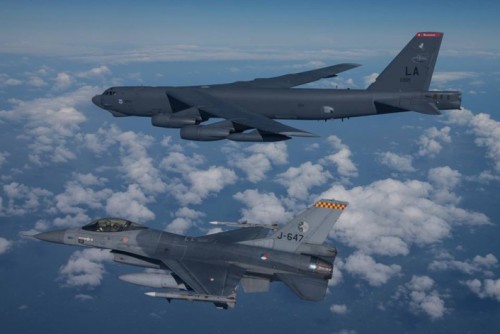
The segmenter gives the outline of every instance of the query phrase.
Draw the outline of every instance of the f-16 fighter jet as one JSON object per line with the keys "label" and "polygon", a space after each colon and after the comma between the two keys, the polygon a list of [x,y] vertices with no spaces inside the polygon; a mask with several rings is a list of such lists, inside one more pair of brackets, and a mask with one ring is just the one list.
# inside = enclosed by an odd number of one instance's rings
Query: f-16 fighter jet
{"label": "f-16 fighter jet", "polygon": [[165,298],[169,301],[175,299],[210,302],[214,303],[217,307],[226,309],[235,307],[237,286],[241,285],[245,292],[267,292],[271,282],[280,281],[284,283],[301,299],[312,301],[318,301],[324,298],[329,280],[332,276],[333,264],[337,251],[333,246],[325,242],[328,234],[348,203],[334,200],[320,200],[295,217],[284,226],[250,224],[246,222],[240,224],[217,222],[213,223],[241,227],[234,230],[196,237],[184,236],[153,229],[125,219],[115,218],[100,218],[82,227],[46,232],[35,235],[36,239],[63,244],[110,249],[115,261],[143,267],[168,270],[161,273],[149,272],[131,273],[119,277],[124,281],[153,288],[166,290],[146,292],[148,296]]}
{"label": "f-16 fighter jet", "polygon": [[[298,120],[325,120],[384,114],[407,111],[414,111],[425,114],[436,115],[440,114],[440,110],[459,109],[461,105],[461,93],[457,91],[428,91],[443,36],[440,32],[419,32],[413,38],[366,90],[352,89],[294,89],[294,87],[326,78],[330,78],[361,65],[346,63],[293,74],[224,84],[182,87],[149,87],[145,86],[125,87],[112,87],[93,97],[92,102],[117,117],[130,116],[151,117],[152,126],[171,128],[180,128],[180,137],[187,140],[212,141],[225,139],[248,142],[270,142],[287,140],[294,136],[309,137],[317,135],[275,121],[279,119]],[[201,124],[213,118],[221,120],[205,125]]]}

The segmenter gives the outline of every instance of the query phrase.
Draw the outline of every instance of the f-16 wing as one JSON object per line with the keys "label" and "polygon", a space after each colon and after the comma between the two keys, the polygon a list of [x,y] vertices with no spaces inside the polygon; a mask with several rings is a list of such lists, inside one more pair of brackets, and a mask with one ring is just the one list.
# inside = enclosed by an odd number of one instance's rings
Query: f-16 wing
{"label": "f-16 wing", "polygon": [[181,280],[198,294],[210,296],[229,296],[234,293],[236,287],[244,274],[244,270],[233,265],[223,265],[210,263],[206,263],[194,261],[181,261],[165,259],[163,261],[166,266],[178,276]]}
{"label": "f-16 wing", "polygon": [[260,114],[254,113],[246,110],[237,105],[224,101],[215,97],[204,91],[204,88],[191,88],[187,89],[167,90],[167,95],[188,105],[193,106],[213,117],[222,118],[248,129],[252,128],[272,134],[277,134],[285,136],[313,137],[317,136],[308,132],[285,125]]}
{"label": "f-16 wing", "polygon": [[323,79],[337,76],[337,74],[351,69],[360,66],[359,64],[349,63],[340,64],[326,67],[313,70],[290,74],[269,78],[259,78],[249,81],[241,81],[227,84],[215,85],[213,86],[219,86],[245,88],[290,88]]}

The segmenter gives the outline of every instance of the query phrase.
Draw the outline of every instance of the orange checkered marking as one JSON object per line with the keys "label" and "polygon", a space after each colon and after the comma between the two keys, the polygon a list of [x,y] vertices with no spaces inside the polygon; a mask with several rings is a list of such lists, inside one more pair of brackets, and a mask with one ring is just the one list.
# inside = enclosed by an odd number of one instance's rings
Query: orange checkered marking
{"label": "orange checkered marking", "polygon": [[335,203],[325,202],[319,201],[321,202],[317,202],[313,205],[316,207],[320,207],[323,208],[339,210],[343,210],[346,208],[346,204],[339,203]]}

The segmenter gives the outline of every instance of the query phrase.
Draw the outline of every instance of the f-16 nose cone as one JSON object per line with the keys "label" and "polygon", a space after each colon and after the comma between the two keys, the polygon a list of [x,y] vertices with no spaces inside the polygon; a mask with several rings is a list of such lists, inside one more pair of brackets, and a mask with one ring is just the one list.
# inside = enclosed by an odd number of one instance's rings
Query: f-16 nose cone
{"label": "f-16 nose cone", "polygon": [[96,106],[101,107],[101,96],[99,95],[97,95],[93,97],[92,100],[92,101]]}
{"label": "f-16 nose cone", "polygon": [[56,243],[64,243],[64,240],[65,230],[55,230],[57,231],[53,231],[41,233],[34,235],[34,237],[40,240]]}

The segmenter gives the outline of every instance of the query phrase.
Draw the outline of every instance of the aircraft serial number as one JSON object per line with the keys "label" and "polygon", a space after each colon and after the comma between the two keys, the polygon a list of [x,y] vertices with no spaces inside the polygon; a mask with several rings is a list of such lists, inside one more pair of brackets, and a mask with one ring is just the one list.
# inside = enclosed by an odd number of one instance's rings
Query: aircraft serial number
{"label": "aircraft serial number", "polygon": [[304,235],[291,233],[286,233],[280,232],[280,235],[277,236],[277,239],[281,239],[289,241],[295,241],[299,242],[303,239]]}

